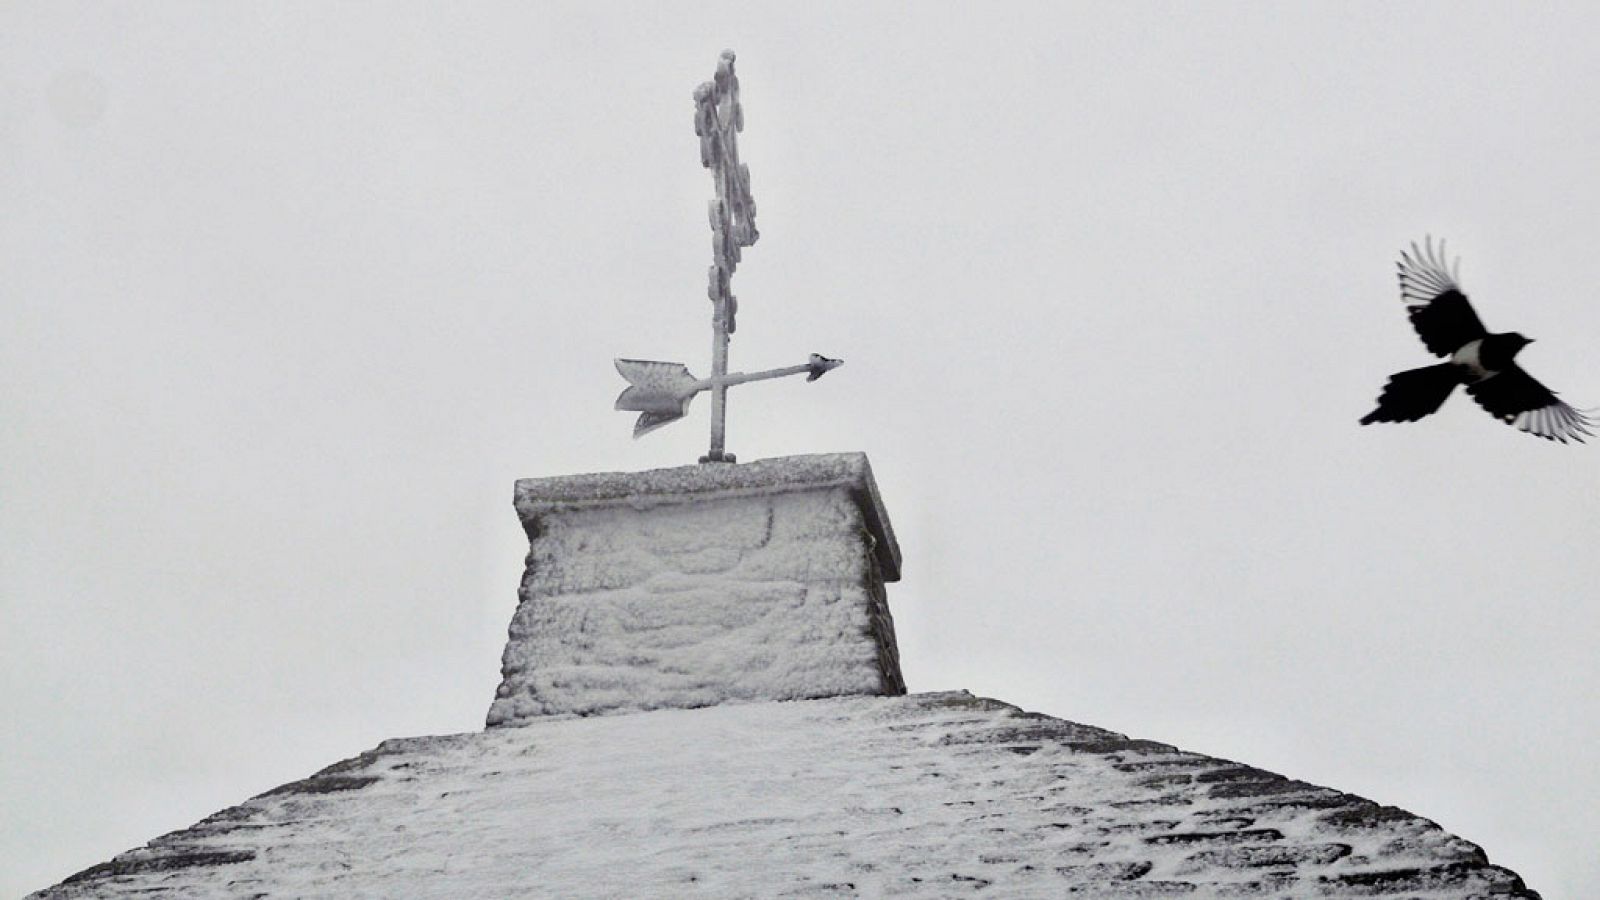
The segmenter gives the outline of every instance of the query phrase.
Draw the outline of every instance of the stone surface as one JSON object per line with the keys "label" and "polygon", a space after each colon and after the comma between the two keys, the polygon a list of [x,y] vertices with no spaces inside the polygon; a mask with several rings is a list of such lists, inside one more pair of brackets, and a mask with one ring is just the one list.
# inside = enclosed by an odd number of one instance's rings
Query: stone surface
{"label": "stone surface", "polygon": [[114,858],[33,896],[42,900],[126,896],[438,897],[760,897],[949,896],[977,891],[996,897],[1280,897],[1537,898],[1513,872],[1488,864],[1481,849],[1410,813],[1245,766],[956,693],[733,705],[599,717],[556,716],[475,734],[396,740]]}
{"label": "stone surface", "polygon": [[641,509],[664,504],[680,503],[697,496],[728,496],[778,493],[801,488],[845,487],[862,511],[885,582],[899,581],[901,555],[865,453],[838,453],[775,458],[734,465],[695,465],[628,473],[595,473],[519,480],[515,487],[515,505],[526,529],[533,529],[547,512],[624,503]]}
{"label": "stone surface", "polygon": [[652,471],[526,480],[517,483],[516,506],[531,540],[527,565],[502,662],[502,681],[487,717],[491,727],[547,715],[704,706],[731,701],[777,700],[905,692],[883,582],[899,578],[899,554],[864,454],[839,454],[778,459],[739,465],[704,465]]}

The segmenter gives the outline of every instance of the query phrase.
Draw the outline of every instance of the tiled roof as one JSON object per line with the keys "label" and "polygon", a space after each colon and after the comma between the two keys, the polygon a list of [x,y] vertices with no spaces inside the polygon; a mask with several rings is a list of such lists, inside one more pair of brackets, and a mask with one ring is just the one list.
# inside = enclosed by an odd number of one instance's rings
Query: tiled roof
{"label": "tiled roof", "polygon": [[1489,864],[1480,848],[1411,813],[1242,765],[1037,714],[958,692],[734,705],[583,718],[562,716],[480,733],[394,740],[82,872],[35,897],[188,896],[382,897],[951,896],[973,893],[1003,897],[1536,897],[1513,872]]}

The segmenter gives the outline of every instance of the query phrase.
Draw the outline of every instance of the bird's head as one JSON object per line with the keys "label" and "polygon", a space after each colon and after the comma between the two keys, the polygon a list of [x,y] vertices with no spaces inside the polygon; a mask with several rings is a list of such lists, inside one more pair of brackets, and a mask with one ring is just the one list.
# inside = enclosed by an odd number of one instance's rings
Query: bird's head
{"label": "bird's head", "polygon": [[1512,332],[1507,336],[1511,339],[1512,347],[1511,347],[1513,356],[1527,345],[1532,343],[1534,340],[1516,332]]}

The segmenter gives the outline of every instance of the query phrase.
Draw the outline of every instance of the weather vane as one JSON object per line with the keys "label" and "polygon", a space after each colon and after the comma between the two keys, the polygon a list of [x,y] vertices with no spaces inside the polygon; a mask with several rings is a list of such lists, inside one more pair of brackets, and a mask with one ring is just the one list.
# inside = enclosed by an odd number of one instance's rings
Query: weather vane
{"label": "weather vane", "polygon": [[684,417],[694,396],[709,389],[712,396],[710,450],[699,462],[735,462],[735,456],[725,451],[726,392],[729,386],[807,372],[811,382],[843,362],[813,353],[806,363],[745,374],[727,372],[730,335],[734,332],[737,301],[731,290],[731,278],[741,258],[741,249],[753,245],[758,237],[748,167],[738,160],[737,133],[744,128],[733,51],[723,51],[713,81],[701,84],[695,91],[695,130],[700,139],[701,163],[711,170],[717,196],[710,203],[710,222],[713,235],[713,263],[709,271],[709,297],[713,305],[712,373],[709,378],[697,379],[683,363],[616,358],[616,369],[630,384],[616,400],[616,410],[640,412],[633,434],[635,438]]}

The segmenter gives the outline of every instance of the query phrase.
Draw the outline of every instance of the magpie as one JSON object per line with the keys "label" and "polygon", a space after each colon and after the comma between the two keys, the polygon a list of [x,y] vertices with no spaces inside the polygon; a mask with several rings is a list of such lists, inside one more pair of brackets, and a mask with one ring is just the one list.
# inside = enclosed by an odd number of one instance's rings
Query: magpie
{"label": "magpie", "polygon": [[1437,411],[1459,383],[1490,415],[1527,433],[1564,443],[1571,439],[1581,443],[1596,423],[1588,411],[1580,411],[1560,400],[1513,361],[1517,353],[1533,340],[1516,332],[1490,333],[1478,317],[1459,285],[1459,259],[1447,265],[1443,240],[1435,251],[1430,235],[1421,249],[1413,241],[1409,252],[1403,250],[1397,267],[1400,288],[1410,321],[1429,352],[1449,361],[1393,374],[1379,395],[1377,408],[1360,420],[1361,424],[1416,421]]}

